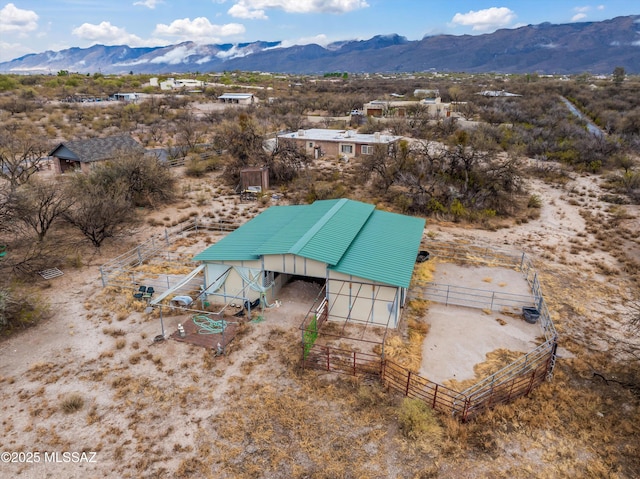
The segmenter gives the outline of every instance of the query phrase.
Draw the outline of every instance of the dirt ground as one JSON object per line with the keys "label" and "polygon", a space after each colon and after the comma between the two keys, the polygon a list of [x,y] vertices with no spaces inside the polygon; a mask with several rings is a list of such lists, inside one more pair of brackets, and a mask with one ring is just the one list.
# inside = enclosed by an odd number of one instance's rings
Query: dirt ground
{"label": "dirt ground", "polygon": [[[53,310],[49,320],[0,342],[0,384],[1,420],[0,451],[39,452],[39,461],[0,464],[0,477],[23,478],[257,477],[290,478],[368,477],[372,478],[597,477],[632,478],[636,445],[624,439],[637,433],[638,400],[625,390],[598,389],[584,361],[615,348],[617,341],[631,337],[622,325],[631,288],[621,273],[606,273],[622,266],[611,248],[576,246],[593,238],[583,212],[603,211],[596,177],[575,176],[568,185],[554,187],[535,181],[532,188],[542,199],[541,217],[512,227],[488,231],[429,221],[425,233],[439,240],[464,241],[528,252],[539,271],[562,347],[579,359],[584,375],[564,382],[595,391],[577,408],[574,399],[551,384],[527,399],[526,408],[499,411],[486,420],[495,436],[480,432],[470,439],[473,426],[453,425],[446,417],[428,444],[408,441],[399,433],[397,401],[375,387],[297,371],[301,322],[317,292],[314,284],[295,281],[281,292],[282,306],[264,311],[264,321],[244,325],[224,357],[214,357],[204,349],[170,340],[157,343],[152,339],[160,333],[159,317],[132,306],[130,291],[116,292],[102,289],[99,266],[164,228],[148,225],[135,236],[106,245],[97,253],[85,256],[81,267],[65,269],[63,276],[48,281],[33,278]],[[458,309],[433,305],[429,311],[431,330],[424,344],[425,375],[433,379],[468,378],[473,364],[494,347],[525,351],[540,330],[511,316],[476,311],[461,323]],[[479,278],[480,287],[505,283],[504,288],[516,287],[518,280],[490,271],[471,276],[442,267],[443,282],[460,281],[460,276]],[[152,214],[158,221],[225,206],[213,205],[168,209]],[[44,453],[96,453],[91,463],[46,459]],[[189,316],[177,314],[163,316],[168,333]],[[559,360],[557,377],[566,379],[571,364],[566,357]],[[628,227],[638,228],[638,207],[628,207]],[[565,429],[579,415],[583,429]],[[614,422],[618,434],[604,434],[606,424]],[[469,360],[449,362],[446,358],[457,353]],[[624,411],[627,422],[617,422],[616,411]],[[531,417],[528,413],[544,407],[547,412]],[[254,208],[252,204],[236,206],[240,212]]]}
{"label": "dirt ground", "polygon": [[[507,308],[503,311],[493,311],[461,306],[431,303],[425,321],[431,326],[423,344],[422,363],[420,370],[420,375],[430,380],[441,384],[450,379],[461,381],[474,378],[474,366],[484,361],[487,353],[501,348],[525,353],[534,349],[537,345],[535,341],[542,333],[539,324],[529,324],[522,318],[517,309]],[[520,272],[504,268],[490,267],[469,267],[440,261],[435,268],[433,282],[516,295],[531,296],[528,284]]]}

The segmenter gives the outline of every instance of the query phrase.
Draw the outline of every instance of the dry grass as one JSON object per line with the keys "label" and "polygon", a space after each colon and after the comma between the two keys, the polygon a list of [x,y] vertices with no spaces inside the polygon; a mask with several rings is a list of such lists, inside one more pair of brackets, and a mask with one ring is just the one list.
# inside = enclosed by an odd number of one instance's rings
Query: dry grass
{"label": "dry grass", "polygon": [[463,391],[469,387],[477,383],[481,380],[493,374],[507,366],[526,354],[519,351],[511,351],[503,348],[487,353],[485,361],[474,366],[474,378],[462,381],[452,380],[445,381],[444,385],[458,391]]}
{"label": "dry grass", "polygon": [[78,393],[72,393],[65,396],[62,400],[60,405],[60,409],[65,413],[70,414],[78,411],[82,409],[84,405],[84,399],[82,395]]}

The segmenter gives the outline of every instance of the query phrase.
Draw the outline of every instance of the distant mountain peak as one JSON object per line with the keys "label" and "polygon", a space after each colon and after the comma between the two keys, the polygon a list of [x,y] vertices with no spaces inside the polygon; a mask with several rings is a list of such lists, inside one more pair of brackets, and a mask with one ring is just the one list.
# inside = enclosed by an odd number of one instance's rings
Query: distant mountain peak
{"label": "distant mountain peak", "polygon": [[41,73],[65,70],[83,73],[99,72],[120,74],[129,72],[161,74],[200,71],[251,70],[303,74],[313,74],[339,71],[366,72],[466,71],[471,72],[529,73],[533,72],[566,74],[586,72],[610,74],[616,66],[623,66],[628,73],[640,73],[640,15],[634,15],[597,22],[587,22],[556,25],[547,22],[510,29],[501,29],[493,33],[480,35],[429,35],[415,42],[395,33],[376,35],[366,40],[347,40],[334,42],[324,47],[314,44],[283,47],[281,42],[265,42],[233,43],[206,45],[188,41],[173,45],[142,47],[94,45],[88,48],[75,48],[26,55],[0,64],[0,72]]}

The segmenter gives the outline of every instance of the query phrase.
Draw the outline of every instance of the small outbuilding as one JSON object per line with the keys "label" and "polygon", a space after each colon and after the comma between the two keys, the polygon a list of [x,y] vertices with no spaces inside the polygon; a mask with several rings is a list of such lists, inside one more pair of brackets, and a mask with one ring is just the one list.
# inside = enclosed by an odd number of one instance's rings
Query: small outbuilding
{"label": "small outbuilding", "polygon": [[256,98],[253,93],[225,93],[217,98],[220,103],[247,105],[253,104],[257,102]]}
{"label": "small outbuilding", "polygon": [[60,174],[79,170],[88,173],[96,162],[111,160],[127,154],[137,153],[144,153],[146,149],[130,136],[126,135],[119,135],[102,138],[93,138],[69,141],[58,144],[48,155],[53,158],[54,170]]}
{"label": "small outbuilding", "polygon": [[323,282],[327,319],[369,324],[396,328],[405,303],[425,224],[423,219],[377,210],[374,205],[346,199],[316,201],[308,205],[273,206],[194,257],[204,266],[205,279],[204,294],[211,303],[267,305],[274,303],[281,288],[294,278],[307,278]]}
{"label": "small outbuilding", "polygon": [[242,192],[247,191],[251,191],[255,192],[260,191],[265,191],[269,189],[269,168],[265,166],[261,167],[251,167],[245,168],[240,171],[240,187]]}

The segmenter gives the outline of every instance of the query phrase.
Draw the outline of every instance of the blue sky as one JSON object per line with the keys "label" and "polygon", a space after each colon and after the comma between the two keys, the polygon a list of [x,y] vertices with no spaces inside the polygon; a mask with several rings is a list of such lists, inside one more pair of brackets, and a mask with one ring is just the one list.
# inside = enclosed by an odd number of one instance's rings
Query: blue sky
{"label": "blue sky", "polygon": [[493,1],[471,0],[161,0],[15,0],[8,3],[0,3],[0,61],[7,61],[29,53],[37,53],[49,50],[56,51],[71,47],[88,47],[94,44],[142,46],[168,45],[190,40],[201,43],[234,43],[260,40],[281,41],[286,45],[311,43],[326,44],[336,40],[367,39],[377,34],[397,33],[413,41],[428,35],[444,33],[457,35],[489,33],[500,28],[512,28],[528,24],[597,21],[624,15],[640,14],[640,0],[604,0],[599,3],[565,0],[513,0]]}

